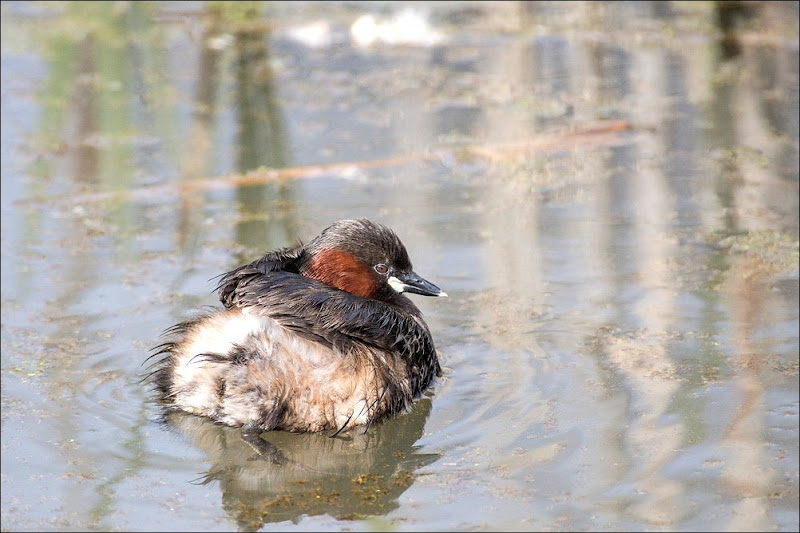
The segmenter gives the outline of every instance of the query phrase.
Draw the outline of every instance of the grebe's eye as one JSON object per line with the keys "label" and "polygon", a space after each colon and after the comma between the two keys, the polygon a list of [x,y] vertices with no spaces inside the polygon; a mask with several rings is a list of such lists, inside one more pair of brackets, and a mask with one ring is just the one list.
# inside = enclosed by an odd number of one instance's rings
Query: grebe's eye
{"label": "grebe's eye", "polygon": [[389,267],[382,263],[380,263],[374,266],[374,270],[379,274],[384,275],[389,272]]}

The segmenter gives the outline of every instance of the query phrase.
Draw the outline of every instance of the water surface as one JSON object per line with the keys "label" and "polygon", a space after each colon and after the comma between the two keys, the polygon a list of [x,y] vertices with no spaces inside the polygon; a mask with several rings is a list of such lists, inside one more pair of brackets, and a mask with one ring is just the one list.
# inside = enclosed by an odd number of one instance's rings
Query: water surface
{"label": "water surface", "polygon": [[[430,3],[405,13],[402,3],[2,3],[2,530],[798,530],[798,3],[717,4],[713,3]],[[215,300],[212,277],[279,247],[309,239],[334,220],[361,216],[392,226],[406,244],[416,271],[446,290],[450,299],[414,299],[424,312],[444,364],[444,376],[408,415],[339,438],[271,432],[265,435],[291,462],[280,467],[265,461],[231,429],[178,413],[162,422],[141,379],[144,360],[162,330]]]}

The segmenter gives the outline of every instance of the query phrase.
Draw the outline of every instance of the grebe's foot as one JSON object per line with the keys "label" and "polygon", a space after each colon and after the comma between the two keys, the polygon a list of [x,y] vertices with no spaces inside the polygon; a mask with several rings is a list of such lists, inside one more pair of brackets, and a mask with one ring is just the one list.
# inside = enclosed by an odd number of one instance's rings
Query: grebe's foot
{"label": "grebe's foot", "polygon": [[254,449],[260,458],[277,465],[284,465],[290,462],[277,447],[260,436],[262,430],[256,422],[251,421],[242,426],[241,431],[242,439]]}

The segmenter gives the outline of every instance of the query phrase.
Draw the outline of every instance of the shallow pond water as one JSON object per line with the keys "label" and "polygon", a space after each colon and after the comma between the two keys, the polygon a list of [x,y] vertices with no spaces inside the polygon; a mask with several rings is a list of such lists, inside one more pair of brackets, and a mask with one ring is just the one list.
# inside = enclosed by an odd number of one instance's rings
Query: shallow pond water
{"label": "shallow pond water", "polygon": [[[285,3],[6,2],[2,3],[2,530],[798,530],[798,3],[435,3],[417,4],[334,2]],[[393,227],[407,246],[416,271],[447,291],[449,299],[419,299],[444,364],[444,375],[410,413],[363,431],[340,435],[264,434],[291,462],[277,466],[261,459],[236,430],[174,412],[164,421],[141,379],[144,360],[163,329],[216,301],[211,278],[273,249],[310,239],[333,220],[365,216]]]}

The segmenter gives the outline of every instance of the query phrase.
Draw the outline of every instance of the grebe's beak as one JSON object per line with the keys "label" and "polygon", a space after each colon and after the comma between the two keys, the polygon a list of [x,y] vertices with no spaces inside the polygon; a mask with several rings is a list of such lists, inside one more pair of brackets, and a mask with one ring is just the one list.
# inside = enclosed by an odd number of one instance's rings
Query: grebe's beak
{"label": "grebe's beak", "polygon": [[426,296],[447,297],[448,295],[434,284],[421,277],[411,270],[406,272],[399,272],[389,277],[387,281],[393,290],[399,293],[404,292],[418,294]]}

